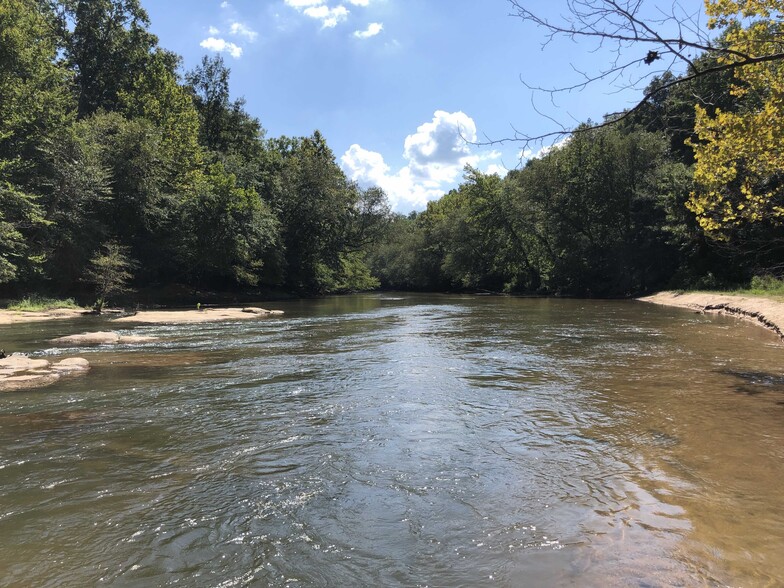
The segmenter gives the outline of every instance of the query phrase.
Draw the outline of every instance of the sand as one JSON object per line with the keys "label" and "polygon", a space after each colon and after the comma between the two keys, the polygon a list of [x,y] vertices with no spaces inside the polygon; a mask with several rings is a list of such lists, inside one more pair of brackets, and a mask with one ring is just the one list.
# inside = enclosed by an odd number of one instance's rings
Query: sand
{"label": "sand", "polygon": [[700,312],[730,315],[754,322],[776,333],[784,341],[784,303],[764,297],[753,297],[706,292],[678,293],[666,291],[638,299],[644,302],[691,309]]}
{"label": "sand", "polygon": [[[180,324],[201,323],[228,320],[245,320],[282,315],[282,311],[251,307],[243,308],[209,308],[198,310],[170,310],[142,311],[112,320],[113,323],[172,324]],[[0,326],[29,322],[77,318],[93,314],[91,311],[80,309],[55,309],[50,311],[30,312],[0,310]]]}
{"label": "sand", "polygon": [[0,326],[20,323],[33,322],[62,319],[71,319],[80,317],[91,313],[91,311],[80,309],[65,308],[67,309],[55,309],[44,311],[26,312],[28,311],[18,311],[0,310]]}
{"label": "sand", "polygon": [[283,314],[282,311],[269,310],[253,307],[244,308],[208,308],[200,310],[180,310],[140,311],[133,315],[121,317],[112,321],[114,323],[172,324],[187,324],[234,320],[250,320]]}

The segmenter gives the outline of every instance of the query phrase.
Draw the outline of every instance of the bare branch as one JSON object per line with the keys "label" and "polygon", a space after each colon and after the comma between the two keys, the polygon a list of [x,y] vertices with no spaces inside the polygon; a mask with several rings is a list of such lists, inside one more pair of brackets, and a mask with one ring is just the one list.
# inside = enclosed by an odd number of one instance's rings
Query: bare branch
{"label": "bare branch", "polygon": [[[512,142],[523,143],[526,149],[530,144],[550,140],[556,141],[573,133],[592,130],[618,123],[639,110],[651,99],[675,86],[702,77],[761,63],[784,60],[784,48],[740,51],[714,42],[702,22],[702,11],[687,12],[678,0],[673,0],[669,10],[654,6],[653,14],[643,14],[644,0],[564,0],[568,12],[557,20],[550,19],[526,7],[527,0],[507,0],[513,9],[511,16],[517,17],[544,30],[543,49],[560,37],[574,42],[581,39],[594,40],[596,46],[585,51],[610,51],[607,66],[593,74],[571,67],[582,79],[571,84],[548,88],[520,79],[526,88],[535,93],[547,94],[553,103],[556,94],[586,90],[589,85],[603,82],[615,88],[615,92],[631,89],[643,90],[643,85],[654,77],[668,71],[684,73],[645,93],[642,99],[624,112],[607,115],[603,123],[568,129],[552,117],[541,113],[532,101],[536,112],[556,124],[560,129],[537,135],[528,135],[515,129],[513,137],[482,144],[488,145]],[[637,67],[661,61],[661,67],[638,76]],[[716,59],[696,61],[696,57],[705,55],[723,59],[716,65]],[[642,47],[646,54],[638,51]]]}

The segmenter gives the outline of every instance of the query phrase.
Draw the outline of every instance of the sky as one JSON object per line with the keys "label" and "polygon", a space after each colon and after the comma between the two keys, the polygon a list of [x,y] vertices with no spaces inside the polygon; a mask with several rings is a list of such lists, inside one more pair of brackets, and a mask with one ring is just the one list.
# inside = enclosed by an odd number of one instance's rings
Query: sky
{"label": "sky", "polygon": [[[632,105],[641,94],[602,83],[583,91],[559,95],[555,104],[548,95],[529,91],[521,80],[537,86],[567,86],[579,80],[578,71],[589,71],[608,58],[592,46],[565,40],[542,47],[545,32],[510,15],[512,8],[507,0],[205,0],[141,0],[162,46],[182,56],[185,70],[195,67],[204,55],[221,54],[231,71],[232,97],[245,97],[248,113],[259,118],[269,137],[310,135],[317,129],[325,136],[345,174],[363,186],[377,185],[384,189],[394,210],[403,213],[421,209],[459,184],[467,164],[489,173],[504,174],[549,145],[526,145],[508,140],[517,128],[531,135],[558,129],[553,121],[570,126],[576,121],[601,120],[603,115]],[[564,11],[562,0],[528,0],[526,6],[554,16]],[[688,0],[698,6],[702,0]]]}

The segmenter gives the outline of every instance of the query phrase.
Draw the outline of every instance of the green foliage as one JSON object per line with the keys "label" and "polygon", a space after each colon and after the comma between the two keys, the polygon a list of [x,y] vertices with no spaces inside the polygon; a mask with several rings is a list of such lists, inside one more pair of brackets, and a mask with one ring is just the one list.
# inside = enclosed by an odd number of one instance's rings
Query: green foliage
{"label": "green foliage", "polygon": [[71,298],[61,299],[44,297],[37,295],[31,295],[15,301],[10,302],[7,306],[7,310],[16,311],[38,312],[64,308],[73,309],[82,308]]}
{"label": "green foliage", "polygon": [[279,224],[266,204],[261,201],[255,191],[237,187],[235,176],[227,173],[221,164],[213,164],[195,187],[194,192],[182,205],[179,227],[184,238],[179,246],[179,259],[186,276],[201,284],[229,280],[237,284],[256,285],[260,282],[265,256],[278,245]]}
{"label": "green foliage", "polygon": [[108,297],[130,291],[129,283],[133,276],[132,271],[136,264],[128,255],[128,249],[111,241],[104,244],[94,255],[85,274],[86,281],[94,285],[96,294],[95,310],[100,313],[107,302]]}
{"label": "green foliage", "polygon": [[754,276],[751,281],[750,286],[750,293],[762,295],[769,294],[779,296],[784,296],[784,280],[771,275],[764,275],[762,276]]}
{"label": "green foliage", "polygon": [[65,4],[74,23],[73,32],[68,36],[67,55],[70,64],[76,73],[75,77],[79,117],[89,117],[100,110],[113,111],[118,110],[123,92],[131,92],[139,77],[150,64],[152,54],[157,45],[157,38],[148,32],[149,18],[138,0],[74,0]]}
{"label": "green foliage", "polygon": [[29,247],[27,235],[43,223],[40,207],[34,197],[16,190],[8,183],[3,184],[0,180],[0,284],[8,282],[31,275],[40,264],[42,259],[31,252]]}

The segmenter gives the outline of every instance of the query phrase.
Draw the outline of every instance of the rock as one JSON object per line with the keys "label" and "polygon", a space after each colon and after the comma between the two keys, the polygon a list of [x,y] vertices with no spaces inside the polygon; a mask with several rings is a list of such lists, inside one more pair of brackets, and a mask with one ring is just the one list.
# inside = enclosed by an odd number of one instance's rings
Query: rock
{"label": "rock", "polygon": [[13,370],[13,372],[19,372],[42,368],[47,368],[50,363],[46,360],[37,360],[31,359],[24,355],[15,353],[3,359],[0,359],[0,369],[5,370]]}
{"label": "rock", "polygon": [[52,365],[52,369],[58,372],[73,372],[86,371],[90,369],[90,364],[86,359],[80,358],[68,358]]}
{"label": "rock", "polygon": [[65,375],[76,375],[87,372],[90,366],[88,361],[82,358],[72,358],[61,360],[53,365],[47,360],[34,360],[22,355],[14,355],[0,361],[0,392],[5,392],[22,390],[46,386],[52,384]]}
{"label": "rock", "polygon": [[120,336],[119,341],[120,344],[137,344],[153,342],[160,340],[158,337],[150,336]]}
{"label": "rock", "polygon": [[52,340],[52,343],[59,345],[81,345],[85,346],[94,345],[138,344],[156,341],[157,337],[133,336],[122,336],[115,332],[94,332],[73,335],[62,337]]}
{"label": "rock", "polygon": [[242,309],[242,313],[246,313],[262,315],[280,315],[284,314],[283,311],[277,310],[269,310],[257,307],[246,307]]}

